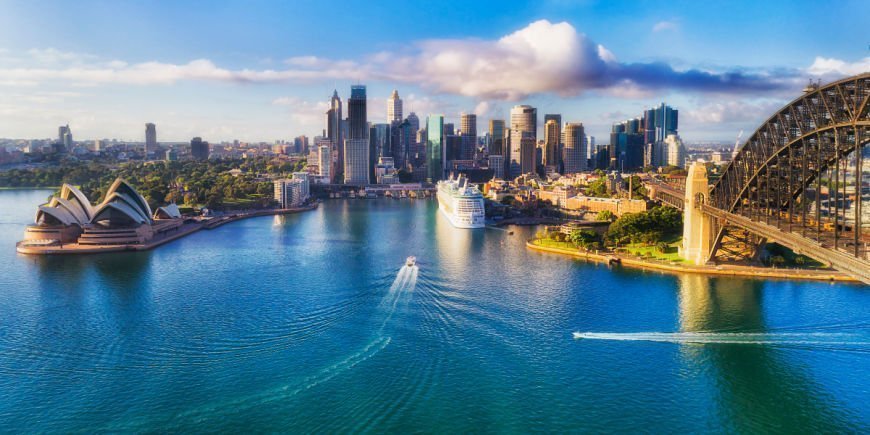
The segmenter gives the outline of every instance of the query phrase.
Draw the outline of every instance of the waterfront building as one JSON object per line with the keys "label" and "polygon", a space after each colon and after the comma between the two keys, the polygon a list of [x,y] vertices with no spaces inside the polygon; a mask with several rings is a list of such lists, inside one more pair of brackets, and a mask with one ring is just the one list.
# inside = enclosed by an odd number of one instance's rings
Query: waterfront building
{"label": "waterfront building", "polygon": [[281,208],[289,208],[301,206],[308,197],[306,193],[309,188],[307,179],[279,179],[274,181],[274,198]]}
{"label": "waterfront building", "polygon": [[156,151],[157,144],[157,140],[156,125],[153,123],[145,123],[145,136],[144,157],[147,161],[148,153]]}
{"label": "waterfront building", "polygon": [[326,132],[327,138],[331,141],[333,150],[336,151],[336,161],[333,163],[335,167],[341,168],[343,164],[343,155],[344,138],[342,128],[343,115],[342,114],[342,102],[335,89],[333,95],[330,100],[330,107],[326,114]]}
{"label": "waterfront building", "polygon": [[194,137],[190,142],[190,151],[191,155],[194,160],[207,160],[209,157],[209,144],[207,141],[203,141],[201,137]]}
{"label": "waterfront building", "polygon": [[582,140],[585,136],[584,127],[582,123],[566,123],[563,135],[563,171],[566,175],[584,171],[587,169],[586,164],[585,148]]}
{"label": "waterfront building", "polygon": [[348,135],[345,141],[344,158],[344,180],[345,184],[363,185],[368,184],[373,177],[371,168],[371,144],[369,140],[369,132],[366,109],[366,87],[362,85],[352,85],[351,90],[351,95],[348,101]]}
{"label": "waterfront building", "polygon": [[397,90],[393,90],[391,95],[387,101],[387,124],[391,124],[395,122],[401,122],[403,119],[403,113],[402,100],[399,96]]}
{"label": "waterfront building", "polygon": [[291,176],[293,180],[301,180],[304,182],[302,186],[302,195],[306,200],[310,195],[310,184],[311,180],[308,172],[293,172]]}
{"label": "waterfront building", "polygon": [[344,184],[364,185],[369,183],[370,147],[369,140],[365,139],[345,139],[344,174]]}
{"label": "waterfront building", "polygon": [[[379,157],[384,156],[393,157],[391,138],[392,140],[392,130],[390,124],[378,123],[372,125],[370,129],[370,147],[370,151],[371,170],[372,170],[370,182],[374,183],[374,168],[377,164]],[[397,129],[399,124],[396,123]]]}
{"label": "waterfront building", "polygon": [[79,189],[64,183],[59,194],[47,203],[38,207],[35,224],[27,227],[25,231],[23,245],[40,246],[51,246],[72,243],[83,245],[141,244],[151,240],[155,234],[175,229],[183,223],[181,219],[164,223],[156,227],[152,225],[152,211],[146,200],[127,182],[119,178],[110,185],[103,201],[95,207]]}
{"label": "waterfront building", "polygon": [[327,181],[331,181],[332,158],[331,145],[331,141],[327,139],[316,140],[318,153],[317,157],[318,169],[318,175]]}
{"label": "waterfront building", "polygon": [[427,171],[427,181],[431,183],[435,183],[443,178],[443,173],[445,165],[444,132],[444,115],[430,115],[427,119],[427,128],[426,151],[427,157],[426,161]]}

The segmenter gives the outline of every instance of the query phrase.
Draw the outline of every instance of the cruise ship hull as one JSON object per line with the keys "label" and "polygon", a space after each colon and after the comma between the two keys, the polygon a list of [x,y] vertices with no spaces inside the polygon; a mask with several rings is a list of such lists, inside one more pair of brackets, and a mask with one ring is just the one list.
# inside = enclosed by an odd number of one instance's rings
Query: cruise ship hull
{"label": "cruise ship hull", "polygon": [[456,207],[445,203],[448,201],[452,201],[452,199],[443,194],[439,194],[438,197],[440,211],[455,228],[469,229],[482,228],[485,226],[485,217],[482,211],[482,200],[475,199],[467,201],[480,201],[480,208],[481,212],[476,214],[468,213],[463,214],[452,211]]}
{"label": "cruise ship hull", "polygon": [[442,214],[447,218],[454,227],[464,229],[468,229],[483,228],[485,225],[483,221],[476,223],[472,222],[472,223],[463,222],[444,209],[444,207],[439,204],[439,209]]}

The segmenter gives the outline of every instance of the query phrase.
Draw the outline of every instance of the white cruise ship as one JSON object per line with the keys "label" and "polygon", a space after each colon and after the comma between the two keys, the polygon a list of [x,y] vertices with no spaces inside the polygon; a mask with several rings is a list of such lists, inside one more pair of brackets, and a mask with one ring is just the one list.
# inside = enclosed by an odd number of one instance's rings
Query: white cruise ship
{"label": "white cruise ship", "polygon": [[476,187],[468,184],[467,178],[461,175],[456,179],[450,179],[437,182],[437,196],[439,203],[439,209],[456,228],[483,228],[485,224],[484,204],[482,195]]}

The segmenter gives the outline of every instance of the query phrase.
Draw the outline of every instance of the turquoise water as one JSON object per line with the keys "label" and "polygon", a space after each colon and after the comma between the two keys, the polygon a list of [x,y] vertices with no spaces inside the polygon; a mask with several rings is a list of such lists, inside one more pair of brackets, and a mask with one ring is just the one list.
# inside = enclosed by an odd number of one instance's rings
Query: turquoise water
{"label": "turquoise water", "polygon": [[[533,229],[459,231],[448,224],[432,201],[334,200],[307,214],[249,219],[187,237],[149,252],[67,257],[31,257],[15,254],[14,245],[48,191],[0,191],[0,430],[36,432],[201,431],[367,432],[574,432],[597,431],[664,432],[867,432],[870,428],[870,290],[860,285],[710,278],[619,270],[526,250],[523,243]],[[417,255],[417,269],[403,266],[407,255]],[[588,334],[581,341],[571,338],[574,330]]]}

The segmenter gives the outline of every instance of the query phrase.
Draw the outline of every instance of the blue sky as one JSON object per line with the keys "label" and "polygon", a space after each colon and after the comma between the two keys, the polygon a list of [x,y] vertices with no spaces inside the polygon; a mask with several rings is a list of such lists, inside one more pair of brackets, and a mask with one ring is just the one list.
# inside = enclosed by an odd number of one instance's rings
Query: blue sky
{"label": "blue sky", "polygon": [[480,127],[490,118],[505,118],[512,104],[532,104],[542,113],[563,113],[563,120],[583,122],[602,144],[612,122],[639,115],[643,108],[664,100],[681,111],[680,134],[687,140],[733,140],[740,129],[751,131],[785,102],[797,96],[809,77],[829,80],[870,70],[870,2],[707,2],[485,1],[443,2],[113,1],[32,1],[0,0],[0,137],[29,138],[53,136],[58,124],[69,122],[77,139],[106,138],[142,140],[145,122],[156,122],[159,140],[176,141],[199,135],[210,141],[287,139],[300,134],[315,135],[321,130],[326,101],[336,86],[345,99],[353,82],[369,85],[369,121],[382,122],[386,115],[385,99],[394,87],[405,100],[405,112],[442,113],[455,120],[461,111],[478,112]]}

